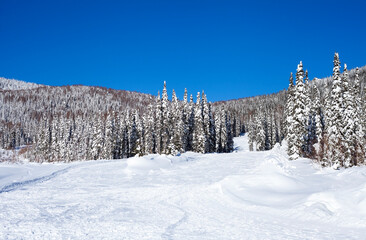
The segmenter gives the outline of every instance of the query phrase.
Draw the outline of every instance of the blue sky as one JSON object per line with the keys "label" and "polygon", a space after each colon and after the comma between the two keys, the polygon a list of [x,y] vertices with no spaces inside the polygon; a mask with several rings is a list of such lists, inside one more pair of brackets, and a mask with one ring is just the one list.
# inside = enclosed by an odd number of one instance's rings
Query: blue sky
{"label": "blue sky", "polygon": [[289,73],[294,70],[301,59],[311,78],[328,76],[332,74],[332,63],[334,51],[340,52],[341,63],[347,63],[349,68],[366,65],[366,19],[365,15],[366,3],[359,1],[207,1],[138,1],[82,1],[76,0],[30,1],[10,1],[0,0],[0,76],[38,83],[53,85],[84,84],[156,94],[166,79],[169,93],[174,88],[181,99],[185,87],[195,96],[197,91],[205,90],[210,101],[224,100],[272,93],[287,88]]}

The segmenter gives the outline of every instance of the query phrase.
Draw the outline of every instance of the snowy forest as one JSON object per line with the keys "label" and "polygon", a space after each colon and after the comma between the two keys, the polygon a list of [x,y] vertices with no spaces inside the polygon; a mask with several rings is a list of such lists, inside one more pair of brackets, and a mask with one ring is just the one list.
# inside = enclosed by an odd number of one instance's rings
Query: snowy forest
{"label": "snowy forest", "polygon": [[365,67],[348,72],[346,63],[342,75],[339,54],[335,52],[334,59],[333,77],[322,80],[318,79],[309,82],[308,71],[304,71],[302,62],[297,66],[295,83],[291,72],[285,105],[282,113],[275,104],[268,108],[261,108],[251,119],[249,125],[249,139],[251,151],[256,145],[256,150],[267,150],[272,148],[276,142],[280,142],[284,139],[287,139],[289,159],[294,160],[300,157],[310,158],[324,166],[328,166],[337,169],[341,167],[350,167],[365,164],[366,128],[366,122]]}
{"label": "snowy forest", "polygon": [[0,78],[0,147],[4,149],[22,149],[28,159],[39,162],[50,162],[101,159],[117,159],[150,154],[165,154],[176,155],[188,151],[205,153],[233,151],[233,138],[242,134],[248,134],[250,149],[257,151],[269,150],[286,140],[290,159],[294,160],[300,157],[310,158],[322,165],[337,168],[365,164],[366,119],[365,98],[366,66],[348,71],[346,64],[342,74],[338,52],[334,57],[333,77],[309,80],[308,71],[304,71],[302,62],[298,65],[295,76],[291,75],[288,89],[274,94],[210,103],[204,92],[198,93],[195,99],[185,91],[183,100],[178,100],[174,91],[169,99],[165,81],[161,97],[141,93],[78,85],[58,87],[47,86]]}
{"label": "snowy forest", "polygon": [[[227,112],[223,110],[213,115],[211,107],[204,93],[197,93],[195,104],[191,94],[189,102],[186,89],[183,101],[179,101],[174,90],[169,101],[165,82],[161,97],[140,96],[136,101],[123,107],[116,105],[102,107],[99,100],[96,105],[101,107],[96,109],[94,104],[88,103],[88,107],[78,106],[70,107],[71,103],[61,101],[61,104],[55,104],[52,111],[47,114],[38,113],[38,118],[33,118],[33,123],[38,121],[38,125],[33,132],[25,130],[22,125],[6,124],[2,131],[2,148],[15,148],[26,145],[33,144],[27,152],[27,157],[33,161],[44,162],[68,161],[94,159],[117,159],[148,154],[169,154],[176,155],[183,152],[192,151],[201,153],[218,152],[231,152],[233,148],[233,137],[237,136],[236,125],[233,125],[230,117]],[[9,118],[10,113],[19,117],[24,109],[19,106],[20,112],[10,111],[10,105],[7,112],[3,104],[3,118]],[[6,93],[2,101],[12,101],[14,97]],[[74,111],[61,111],[60,106],[64,105]],[[67,88],[65,92],[71,99],[74,95]],[[84,111],[94,105],[94,111]],[[30,103],[25,98],[22,103]],[[21,123],[26,124],[26,118]],[[77,101],[80,105],[82,101]]]}

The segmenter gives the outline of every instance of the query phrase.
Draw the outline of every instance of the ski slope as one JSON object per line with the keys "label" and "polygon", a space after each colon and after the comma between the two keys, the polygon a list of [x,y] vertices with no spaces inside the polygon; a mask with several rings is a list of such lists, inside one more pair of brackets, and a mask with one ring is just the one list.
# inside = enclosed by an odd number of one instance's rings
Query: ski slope
{"label": "ski slope", "polygon": [[319,169],[307,159],[288,162],[285,151],[278,146],[268,152],[249,152],[246,137],[235,138],[236,151],[229,154],[206,154],[186,153],[176,157],[152,155],[142,157],[119,160],[78,162],[69,164],[18,164],[0,163],[0,239],[253,239],[366,239],[366,167],[358,167],[336,171],[329,169]]}

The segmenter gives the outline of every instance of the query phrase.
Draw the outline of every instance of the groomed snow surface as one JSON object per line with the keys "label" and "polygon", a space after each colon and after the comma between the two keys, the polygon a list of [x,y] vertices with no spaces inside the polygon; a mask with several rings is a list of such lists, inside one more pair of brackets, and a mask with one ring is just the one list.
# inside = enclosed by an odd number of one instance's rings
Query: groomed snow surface
{"label": "groomed snow surface", "polygon": [[186,153],[176,157],[152,155],[121,160],[79,162],[68,164],[18,164],[0,163],[0,239],[185,239],[356,239],[366,239],[366,167],[358,167],[339,170],[319,169],[307,159],[288,161],[284,150],[279,146],[268,152],[248,152],[247,137],[235,138],[236,152],[228,154],[206,154]]}

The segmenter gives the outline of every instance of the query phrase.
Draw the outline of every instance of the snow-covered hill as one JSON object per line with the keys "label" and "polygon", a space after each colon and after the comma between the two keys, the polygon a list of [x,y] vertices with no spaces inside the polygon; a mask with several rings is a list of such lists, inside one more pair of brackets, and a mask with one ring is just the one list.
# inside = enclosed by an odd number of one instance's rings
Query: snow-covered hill
{"label": "snow-covered hill", "polygon": [[12,79],[8,79],[1,77],[0,78],[0,89],[5,90],[18,90],[29,89],[33,89],[38,87],[45,86],[43,85],[37,84],[23,81]]}
{"label": "snow-covered hill", "polygon": [[152,155],[115,161],[99,161],[77,162],[69,164],[0,164],[0,239],[253,239],[363,239],[366,235],[366,167],[356,167],[337,171],[329,169],[317,169],[310,160],[304,159],[290,162],[282,149],[278,146],[268,152],[249,152],[246,137],[235,138],[236,151],[228,154],[206,154],[186,153],[176,157]]}

